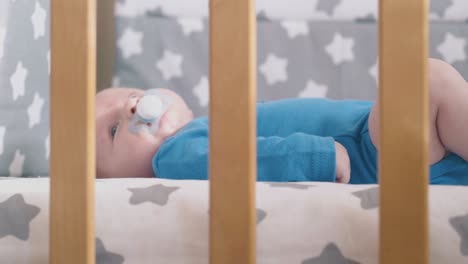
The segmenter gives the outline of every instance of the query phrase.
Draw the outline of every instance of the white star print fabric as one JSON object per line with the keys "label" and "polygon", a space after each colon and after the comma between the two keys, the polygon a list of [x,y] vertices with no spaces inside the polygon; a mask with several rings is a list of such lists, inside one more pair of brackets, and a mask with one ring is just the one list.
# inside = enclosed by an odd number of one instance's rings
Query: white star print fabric
{"label": "white star print fabric", "polygon": [[34,94],[34,98],[33,101],[29,107],[28,107],[27,111],[29,119],[29,128],[31,128],[35,125],[39,124],[41,121],[41,115],[42,109],[44,105],[44,99],[41,98],[37,92]]}
{"label": "white star print fabric", "polygon": [[122,52],[125,59],[129,58],[133,55],[137,55],[142,53],[142,48],[141,44],[143,35],[142,32],[139,32],[135,31],[131,28],[127,28],[124,32],[120,39],[119,39],[117,44],[120,49]]}
{"label": "white star print fabric", "polygon": [[272,85],[278,82],[286,81],[288,77],[287,76],[286,68],[288,63],[287,59],[282,58],[278,57],[273,54],[269,54],[265,62],[259,67],[260,71],[264,76],[266,80],[269,85]]}
{"label": "white star print fabric", "polygon": [[45,35],[46,19],[46,12],[44,8],[43,9],[39,3],[40,2],[36,2],[34,12],[31,18],[31,21],[33,25],[34,33],[34,38],[36,39],[40,37]]}
{"label": "white star print fabric", "polygon": [[449,63],[454,63],[458,61],[462,61],[466,60],[466,51],[468,36],[461,37],[457,37],[450,33],[446,33],[443,43],[439,45],[437,49],[441,54],[444,60]]}
{"label": "white star print fabric", "polygon": [[13,100],[17,100],[19,96],[24,96],[25,92],[25,82],[28,74],[28,70],[24,67],[21,61],[17,64],[15,71],[11,77],[10,80],[11,85],[13,92],[12,91],[13,96]]}
{"label": "white star print fabric", "polygon": [[[40,175],[45,176],[49,174],[49,151],[45,143],[49,133],[49,84],[50,62],[50,0],[6,0],[0,2],[0,176],[36,177]],[[0,263],[5,262],[0,255]]]}
{"label": "white star print fabric", "polygon": [[[378,14],[378,0],[269,0],[256,0],[256,5],[257,13],[263,13],[271,19],[302,20],[329,20],[352,21],[364,17],[372,17],[377,18]],[[144,15],[151,11],[158,10],[167,15],[172,17],[193,18],[204,18],[208,17],[209,11],[209,0],[117,0],[115,8],[117,16],[127,18],[133,18]],[[468,1],[464,0],[430,0],[431,18],[433,20],[465,21],[468,17],[466,10],[468,10]]]}
{"label": "white star print fabric", "polygon": [[[378,0],[257,0],[257,94],[260,101],[275,100],[290,97],[325,97],[333,99],[348,99],[375,100],[378,94],[378,57],[377,32]],[[170,1],[156,0],[149,1],[127,0],[118,0],[116,6],[117,22],[117,40],[123,39],[129,27],[143,35],[138,43],[138,56],[127,56],[136,44],[119,42],[118,46],[114,79],[118,81],[118,86],[133,86],[145,88],[166,87],[182,95],[196,116],[208,115],[209,71],[209,44],[208,0],[174,0]],[[464,0],[431,0],[430,56],[445,60],[450,63],[468,80],[468,59],[466,55],[468,51],[468,24],[464,18],[468,11]]]}
{"label": "white star print fabric", "polygon": [[181,66],[182,66],[183,57],[180,55],[176,53],[166,50],[163,55],[161,59],[157,61],[156,66],[159,70],[163,76],[164,80],[169,80],[169,79],[182,76],[182,70]]}

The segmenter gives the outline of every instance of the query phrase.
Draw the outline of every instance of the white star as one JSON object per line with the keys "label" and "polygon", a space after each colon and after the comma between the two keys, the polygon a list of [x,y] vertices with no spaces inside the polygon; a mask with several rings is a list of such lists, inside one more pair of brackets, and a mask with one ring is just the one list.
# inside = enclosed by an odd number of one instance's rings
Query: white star
{"label": "white star", "polygon": [[6,128],[2,126],[0,126],[0,156],[3,152],[4,144],[4,135],[5,137]]}
{"label": "white star", "polygon": [[269,85],[273,85],[274,83],[282,81],[286,81],[288,77],[287,78],[286,68],[288,63],[287,59],[283,59],[278,57],[273,54],[269,54],[265,62],[259,67],[261,72],[264,76],[266,80]]}
{"label": "white star", "polygon": [[26,157],[22,154],[21,154],[19,150],[16,150],[14,159],[10,165],[9,168],[9,172],[10,176],[12,176],[17,177],[22,175],[23,171],[23,166],[25,158]]}
{"label": "white star", "polygon": [[20,96],[24,96],[25,90],[25,81],[27,77],[28,73],[28,69],[24,68],[22,63],[21,61],[17,63],[16,69],[10,79],[10,83],[11,83],[13,91],[13,100],[15,100]]}
{"label": "white star", "polygon": [[0,60],[3,56],[4,45],[6,34],[6,29],[1,27],[0,28]]}
{"label": "white star", "polygon": [[295,38],[296,36],[309,34],[309,29],[308,25],[306,21],[294,21],[284,20],[279,24],[288,32],[288,36],[291,38]]}
{"label": "white star", "polygon": [[29,119],[29,128],[31,128],[35,125],[40,123],[41,119],[41,116],[42,108],[44,104],[44,100],[40,97],[38,93],[36,92],[34,96],[33,102],[31,104],[28,108],[27,111]]}
{"label": "white star", "polygon": [[468,7],[468,1],[466,0],[452,0],[452,5],[445,10],[444,17],[448,19],[455,20],[453,19],[462,21],[468,19],[468,11],[467,13]]}
{"label": "white star", "polygon": [[378,58],[377,61],[371,68],[370,68],[368,72],[369,72],[369,74],[373,77],[376,82],[377,86],[379,81],[378,63]]}
{"label": "white star", "polygon": [[193,32],[202,32],[204,27],[203,22],[201,18],[193,19],[195,18],[180,18],[176,21],[182,26],[182,28],[184,35],[189,35]]}
{"label": "white star", "polygon": [[328,87],[325,85],[321,85],[317,83],[312,80],[309,80],[307,84],[305,89],[299,93],[299,97],[319,98],[323,98],[326,97],[328,91]]}
{"label": "white star", "polygon": [[335,64],[340,64],[345,61],[350,61],[354,59],[354,55],[352,49],[354,44],[354,40],[351,38],[346,38],[341,35],[338,33],[336,33],[332,41],[326,48],[327,53],[331,56],[334,63]]}
{"label": "white star", "polygon": [[165,52],[164,50],[163,58],[162,58],[156,63],[156,67],[160,70],[165,80],[168,80],[174,77],[178,77],[182,76],[181,64],[182,64],[183,57],[180,55],[167,50]]}
{"label": "white star", "polygon": [[51,59],[51,55],[50,48],[47,54],[48,69],[48,72],[50,76]]}
{"label": "white star", "polygon": [[198,99],[199,103],[202,107],[206,107],[208,105],[209,97],[209,82],[206,76],[203,76],[198,84],[194,87],[193,92],[196,96]]}
{"label": "white star", "polygon": [[36,39],[40,37],[45,35],[46,13],[45,9],[41,7],[41,5],[36,1],[35,9],[32,16],[31,17],[31,21],[33,26],[34,32],[34,38]]}
{"label": "white star", "polygon": [[437,49],[441,54],[446,62],[447,62],[451,64],[457,61],[461,60],[461,61],[466,59],[465,47],[467,42],[466,39],[462,38],[458,38],[450,33],[446,33],[444,41],[441,45],[439,45]]}
{"label": "white star", "polygon": [[45,147],[45,156],[47,160],[49,160],[50,154],[50,131],[48,135],[46,138],[44,143]]}
{"label": "white star", "polygon": [[126,28],[124,32],[118,41],[118,46],[122,53],[124,58],[127,59],[131,56],[133,55],[137,55],[142,53],[142,40],[143,34],[142,32],[134,31],[134,30],[130,28]]}

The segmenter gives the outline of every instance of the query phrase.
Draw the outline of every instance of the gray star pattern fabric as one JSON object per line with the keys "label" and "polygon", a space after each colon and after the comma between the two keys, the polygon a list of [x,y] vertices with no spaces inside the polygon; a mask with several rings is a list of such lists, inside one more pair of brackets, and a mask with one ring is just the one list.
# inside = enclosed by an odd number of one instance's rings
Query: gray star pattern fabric
{"label": "gray star pattern fabric", "polygon": [[344,257],[339,249],[334,243],[329,243],[324,249],[321,254],[317,257],[309,258],[303,261],[302,264],[321,264],[325,263],[330,264],[358,264],[359,262],[354,261],[350,259]]}
{"label": "gray star pattern fabric", "polygon": [[468,214],[465,214],[467,215],[452,217],[449,222],[452,226],[459,235],[461,240],[460,249],[461,254],[465,256],[468,256]]}
{"label": "gray star pattern fabric", "polygon": [[303,190],[313,187],[315,186],[311,185],[308,185],[296,183],[278,183],[274,182],[276,183],[270,183],[268,184],[272,187],[285,188],[289,188]]}
{"label": "gray star pattern fabric", "polygon": [[[286,21],[270,19],[264,11],[260,11],[257,16],[257,76],[257,93],[259,101],[275,100],[290,97],[325,97],[335,99],[351,99],[374,100],[377,96],[377,52],[377,22],[373,14],[358,16],[355,21]],[[205,18],[176,18],[161,14],[161,9],[157,12],[150,12],[151,16],[117,17],[117,41],[122,44],[117,49],[115,73],[115,85],[146,88],[159,87],[166,87],[182,95],[197,116],[207,115],[208,111],[208,78],[208,42],[209,26]],[[459,22],[433,21],[430,30],[430,56],[448,61],[468,79],[468,24]],[[334,8],[331,1],[321,1],[318,7],[330,10]],[[125,33],[129,31],[142,36],[132,40]],[[433,6],[437,10],[447,5]],[[173,58],[166,58],[167,53],[172,54]]]}
{"label": "gray star pattern fabric", "polygon": [[[371,100],[377,97],[376,68],[377,56],[376,11],[368,7],[373,1],[368,1],[356,8],[350,8],[355,0],[319,0],[315,1],[300,1],[312,18],[294,18],[297,7],[289,3],[282,7],[282,1],[262,2],[264,8],[258,11],[258,100],[274,100],[287,97],[325,97],[337,99],[345,98]],[[50,29],[50,0],[9,0],[0,2],[0,89],[0,176],[12,176],[31,177],[39,175],[48,175],[50,151],[49,114]],[[197,116],[206,115],[208,111],[208,24],[206,18],[194,11],[189,15],[174,17],[174,13],[187,11],[188,8],[176,8],[178,0],[170,1],[157,0],[153,1],[117,0],[115,5],[125,5],[127,10],[140,6],[123,16],[117,7],[116,32],[117,55],[115,69],[115,86],[132,86],[144,88],[167,87],[181,94]],[[468,15],[463,14],[464,2],[459,0],[431,0],[431,12],[436,18],[432,23],[430,35],[430,56],[446,60],[459,70],[464,77],[468,79]],[[337,14],[347,5],[350,12],[359,12],[347,14],[343,20]],[[171,52],[166,62],[157,67],[167,50]],[[129,34],[130,41],[122,41],[125,32],[130,29],[134,31]],[[194,8],[208,9],[202,5],[190,4]],[[284,9],[284,15],[275,13]],[[132,46],[134,51],[124,51]],[[172,74],[168,69],[176,70]]]}
{"label": "gray star pattern fabric", "polygon": [[378,208],[379,204],[379,187],[374,187],[360,191],[354,192],[352,194],[357,197],[361,200],[360,204],[363,209],[373,209]]}
{"label": "gray star pattern fabric", "polygon": [[14,1],[0,1],[0,149],[0,176],[28,176],[47,175],[49,170],[49,152],[48,148],[49,126],[49,63],[50,53],[49,36],[50,29],[49,0],[18,0]]}
{"label": "gray star pattern fabric", "polygon": [[256,211],[256,223],[257,225],[261,223],[266,217],[267,215],[266,211],[257,208]]}
{"label": "gray star pattern fabric", "polygon": [[25,203],[23,196],[20,194],[15,194],[6,200],[0,203],[0,239],[6,236],[10,235],[25,241],[29,239],[30,233],[30,224],[33,219],[38,215],[40,211],[39,207]]}
{"label": "gray star pattern fabric", "polygon": [[130,198],[129,203],[133,205],[137,205],[145,202],[149,202],[153,203],[157,205],[164,206],[168,203],[169,197],[173,192],[179,189],[179,187],[168,187],[161,184],[157,184],[152,186],[141,188],[131,188],[127,189],[133,194]]}
{"label": "gray star pattern fabric", "polygon": [[342,0],[320,0],[318,1],[317,10],[322,10],[326,12],[327,14],[331,15],[336,7],[336,5]]}
{"label": "gray star pattern fabric", "polygon": [[101,239],[100,238],[96,238],[96,263],[99,264],[120,264],[124,263],[124,257],[118,254],[111,252],[107,251]]}
{"label": "gray star pattern fabric", "polygon": [[453,0],[438,0],[436,1],[430,1],[430,11],[440,16],[443,16],[446,10],[450,7],[453,2]]}

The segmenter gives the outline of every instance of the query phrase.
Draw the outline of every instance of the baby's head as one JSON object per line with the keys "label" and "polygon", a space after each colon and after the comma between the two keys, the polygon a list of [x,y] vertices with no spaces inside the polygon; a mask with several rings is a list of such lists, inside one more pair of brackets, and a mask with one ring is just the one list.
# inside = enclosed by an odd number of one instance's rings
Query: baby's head
{"label": "baby's head", "polygon": [[159,129],[154,133],[141,132],[137,133],[129,131],[129,123],[132,117],[135,113],[135,109],[138,102],[143,95],[145,91],[140,89],[120,88],[110,88],[99,92],[96,96],[96,169],[97,177],[102,178],[143,177],[153,177],[152,163],[152,159],[162,143],[193,119],[192,112],[182,98],[172,91],[165,89],[157,89],[160,93],[171,98],[167,111],[163,114],[159,120]]}

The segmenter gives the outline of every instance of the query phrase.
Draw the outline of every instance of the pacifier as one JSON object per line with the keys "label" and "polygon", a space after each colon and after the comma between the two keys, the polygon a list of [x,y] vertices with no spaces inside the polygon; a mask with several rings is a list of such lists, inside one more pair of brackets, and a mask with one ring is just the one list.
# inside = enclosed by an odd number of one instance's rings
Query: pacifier
{"label": "pacifier", "polygon": [[170,96],[162,93],[157,89],[151,89],[147,90],[137,103],[135,111],[129,123],[129,129],[131,133],[138,134],[142,132],[152,134],[154,135],[159,129],[159,123],[160,119],[163,115],[168,109],[172,101]]}

